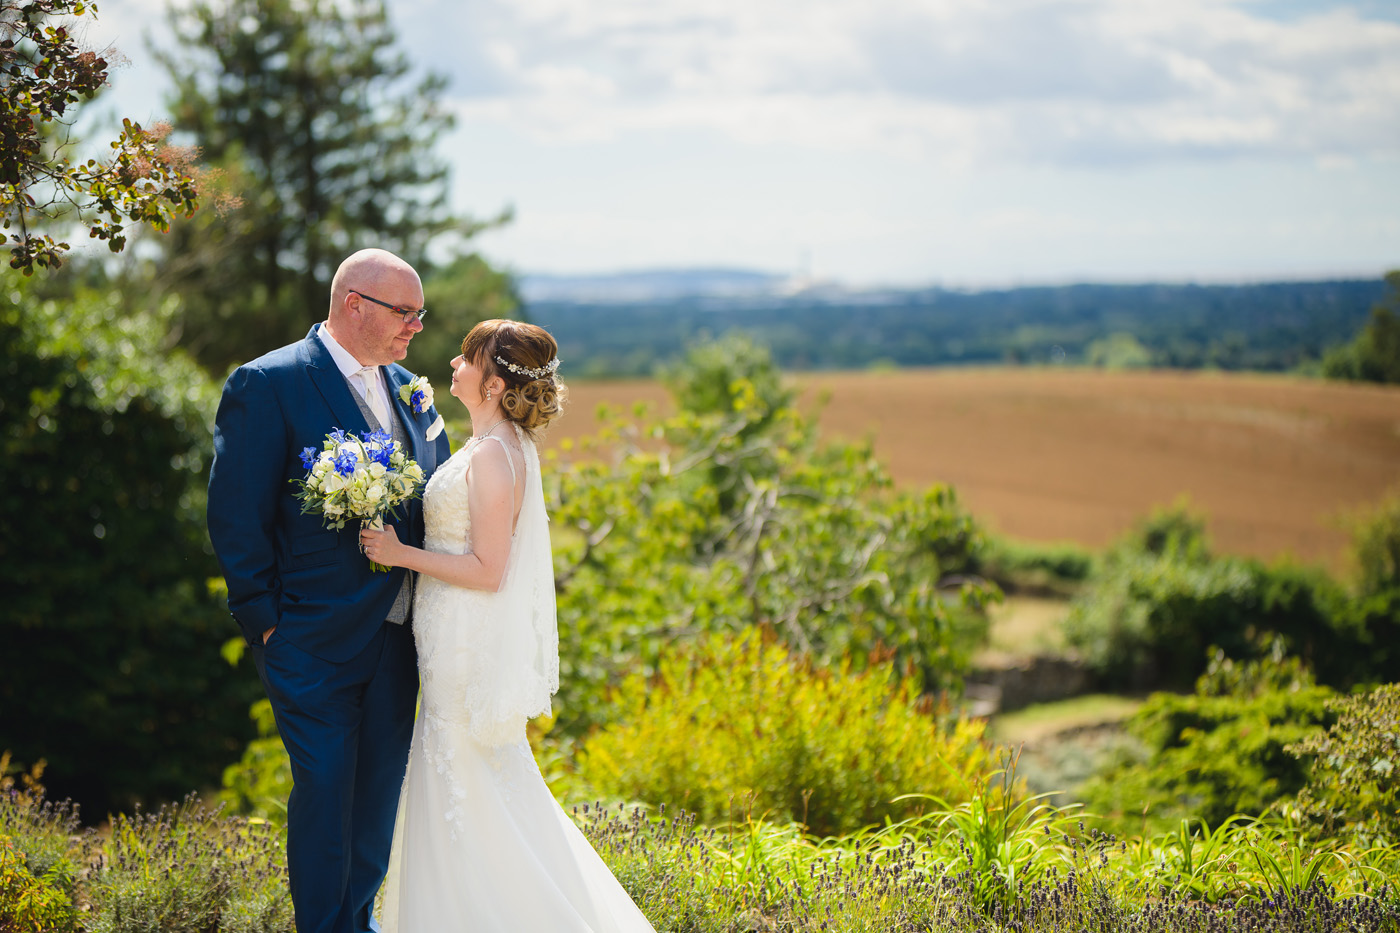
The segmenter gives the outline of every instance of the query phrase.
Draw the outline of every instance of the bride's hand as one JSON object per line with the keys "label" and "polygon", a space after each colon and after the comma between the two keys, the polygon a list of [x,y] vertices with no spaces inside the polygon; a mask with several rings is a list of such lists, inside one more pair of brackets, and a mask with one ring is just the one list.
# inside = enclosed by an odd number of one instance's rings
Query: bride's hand
{"label": "bride's hand", "polygon": [[360,530],[360,543],[362,552],[373,562],[386,566],[392,567],[401,565],[408,549],[398,538],[393,525],[386,525],[382,531],[366,527]]}

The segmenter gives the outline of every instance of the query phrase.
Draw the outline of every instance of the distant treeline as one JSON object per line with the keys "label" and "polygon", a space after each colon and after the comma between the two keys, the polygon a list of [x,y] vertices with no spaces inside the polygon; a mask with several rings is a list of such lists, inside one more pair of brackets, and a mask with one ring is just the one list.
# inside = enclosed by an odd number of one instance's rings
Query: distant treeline
{"label": "distant treeline", "polygon": [[700,340],[739,330],[768,346],[783,369],[857,369],[886,365],[904,367],[964,364],[1076,364],[1284,371],[1315,366],[1327,350],[1354,338],[1387,288],[1383,279],[1225,286],[1171,285],[1085,285],[1020,288],[970,293],[937,289],[910,291],[801,293],[793,296],[683,297],[643,301],[574,301],[554,299],[531,302],[526,310],[529,318],[551,329],[576,374],[595,377],[646,375]]}

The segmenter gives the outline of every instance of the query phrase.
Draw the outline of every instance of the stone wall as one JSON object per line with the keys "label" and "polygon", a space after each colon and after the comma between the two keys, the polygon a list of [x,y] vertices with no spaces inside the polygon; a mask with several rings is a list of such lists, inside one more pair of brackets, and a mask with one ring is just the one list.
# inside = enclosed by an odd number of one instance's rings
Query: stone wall
{"label": "stone wall", "polygon": [[975,715],[988,715],[1022,708],[1032,704],[1061,700],[1088,692],[1093,684],[1089,669],[1082,663],[1074,659],[1057,656],[1035,656],[1026,658],[1011,658],[992,664],[986,664],[971,671],[967,678],[966,690]]}

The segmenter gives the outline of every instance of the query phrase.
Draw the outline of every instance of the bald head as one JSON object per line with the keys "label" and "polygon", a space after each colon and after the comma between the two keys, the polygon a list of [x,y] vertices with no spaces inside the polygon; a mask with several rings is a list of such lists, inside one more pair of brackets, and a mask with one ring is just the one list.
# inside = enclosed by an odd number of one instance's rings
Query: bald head
{"label": "bald head", "polygon": [[401,258],[385,249],[369,248],[358,251],[345,259],[338,268],[331,285],[331,311],[343,302],[348,292],[352,290],[363,290],[378,297],[374,290],[383,280],[407,277],[418,283],[419,277],[414,268]]}
{"label": "bald head", "polygon": [[[383,365],[403,359],[412,336],[422,329],[422,323],[413,317],[408,321],[385,305],[406,310],[417,310],[423,306],[423,288],[417,272],[403,259],[383,249],[371,248],[357,251],[342,262],[333,279],[327,325],[335,339],[363,365]],[[381,304],[364,299],[373,298]]]}

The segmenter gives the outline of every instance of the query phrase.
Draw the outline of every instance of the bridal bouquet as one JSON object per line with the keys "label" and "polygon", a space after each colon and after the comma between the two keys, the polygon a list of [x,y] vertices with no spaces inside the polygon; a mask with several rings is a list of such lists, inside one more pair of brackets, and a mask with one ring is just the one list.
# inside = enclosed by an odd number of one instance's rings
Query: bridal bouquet
{"label": "bridal bouquet", "polygon": [[[296,496],[302,501],[302,512],[322,514],[328,528],[341,529],[355,518],[375,529],[382,529],[384,515],[418,494],[425,478],[421,466],[406,456],[388,432],[369,432],[361,436],[338,429],[327,436],[319,453],[311,446],[302,450],[301,459],[308,472],[302,480],[291,480],[298,488]],[[371,562],[374,571],[388,571],[388,567]]]}

